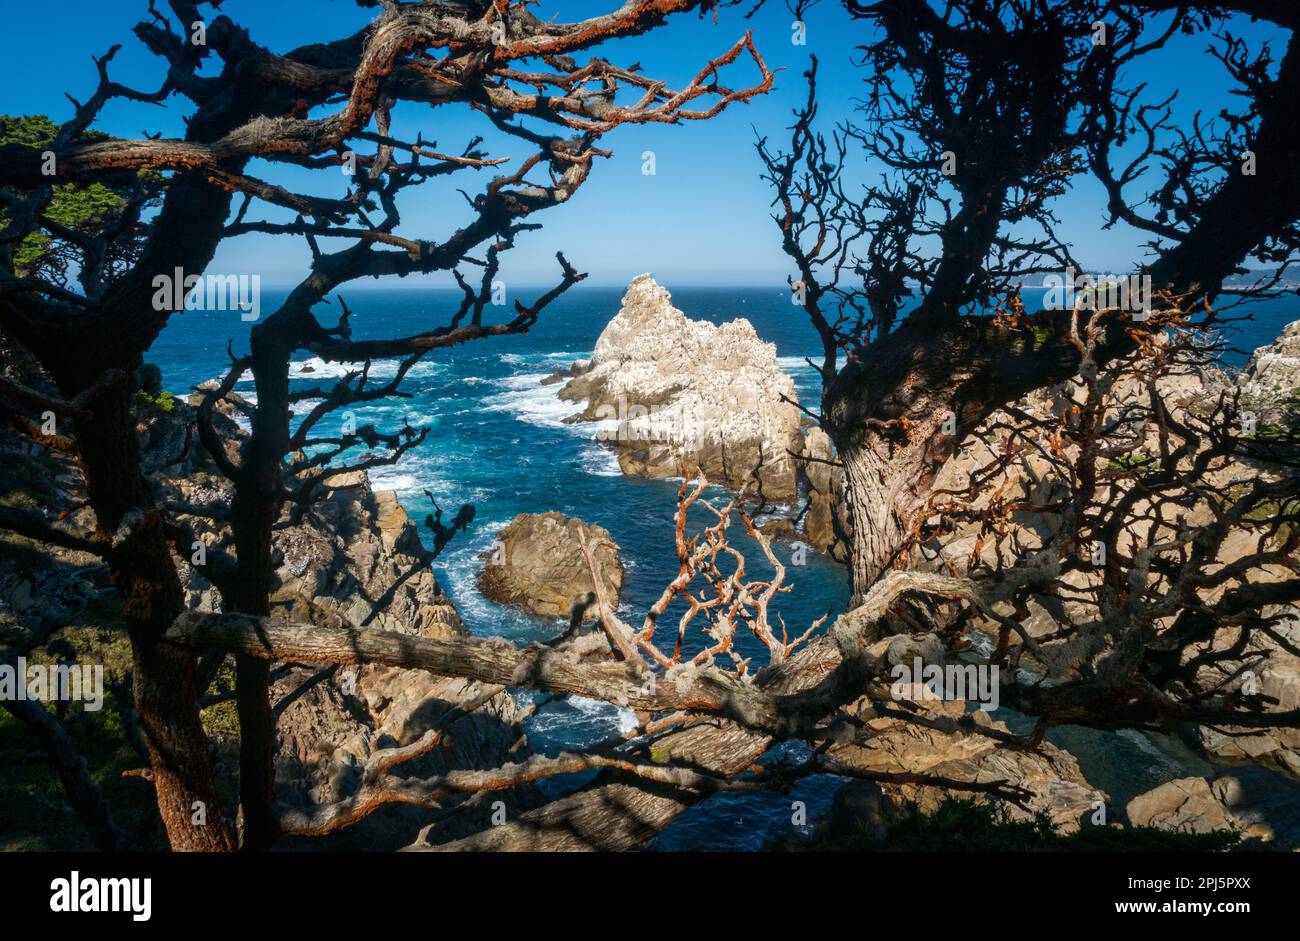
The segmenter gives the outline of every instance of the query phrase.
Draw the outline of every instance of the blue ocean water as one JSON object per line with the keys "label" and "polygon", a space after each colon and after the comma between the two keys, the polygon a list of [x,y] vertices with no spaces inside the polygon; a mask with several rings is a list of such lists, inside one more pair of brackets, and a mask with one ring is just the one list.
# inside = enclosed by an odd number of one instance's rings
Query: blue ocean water
{"label": "blue ocean water", "polygon": [[[403,387],[412,396],[356,410],[358,423],[373,422],[382,430],[399,428],[404,416],[414,425],[432,425],[428,439],[396,465],[370,472],[375,488],[394,490],[417,523],[432,510],[424,491],[429,490],[449,518],[463,502],[473,504],[477,513],[468,533],[458,534],[433,566],[472,634],[504,636],[521,642],[555,636],[563,625],[490,603],[477,592],[476,580],[496,533],[519,513],[557,511],[609,529],[627,569],[620,614],[635,625],[677,571],[672,524],[679,482],[623,477],[612,454],[596,443],[592,424],[566,425],[562,420],[576,410],[540,380],[590,352],[602,328],[618,311],[623,288],[577,286],[552,304],[528,335],[490,339],[430,354],[409,373]],[[818,350],[817,338],[781,284],[770,287],[670,287],[674,304],[692,318],[717,322],[746,317],[761,337],[776,344],[780,365],[793,377],[800,400],[813,409],[819,397],[818,377],[804,359]],[[660,835],[656,848],[758,848],[789,827],[792,800],[804,800],[811,820],[827,805],[839,781],[823,776],[804,780],[790,795],[715,795],[691,810]],[[174,317],[147,357],[162,369],[165,387],[180,396],[226,369],[228,341],[238,353],[246,349],[249,328],[236,311],[191,310]],[[446,323],[458,304],[459,292],[438,287],[346,291],[356,339],[405,335]],[[633,717],[607,704],[571,699],[544,707],[529,723],[533,747],[549,752],[604,740],[628,727]],[[787,565],[789,591],[775,607],[791,630],[800,632],[822,615],[842,612],[849,594],[843,568],[811,552],[804,565]],[[1255,305],[1255,320],[1237,326],[1228,363],[1239,366],[1251,350],[1274,339],[1284,323],[1300,318],[1300,304],[1284,299]],[[344,366],[303,358],[294,366],[294,382],[304,385],[344,374]],[[736,536],[754,573],[766,567],[755,546]],[[261,310],[274,311],[285,295],[268,289],[262,293]],[[375,364],[373,376],[393,375],[395,364]],[[760,646],[752,642],[743,649],[764,664]],[[696,527],[712,520],[702,509],[691,518]],[[325,323],[337,315],[324,307],[317,313]],[[711,487],[710,498],[724,500],[727,492]],[[574,780],[556,781],[551,789],[573,786]],[[251,396],[251,381],[236,390]],[[525,303],[541,291],[520,293]]]}

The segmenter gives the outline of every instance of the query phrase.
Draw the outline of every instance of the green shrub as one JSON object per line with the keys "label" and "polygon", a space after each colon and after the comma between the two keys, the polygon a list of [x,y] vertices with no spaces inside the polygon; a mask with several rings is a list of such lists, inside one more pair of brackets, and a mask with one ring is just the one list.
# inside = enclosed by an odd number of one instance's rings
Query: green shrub
{"label": "green shrub", "polygon": [[176,401],[172,392],[168,391],[163,391],[154,396],[143,390],[137,391],[137,397],[142,401],[160,409],[164,412],[170,413],[175,409]]}

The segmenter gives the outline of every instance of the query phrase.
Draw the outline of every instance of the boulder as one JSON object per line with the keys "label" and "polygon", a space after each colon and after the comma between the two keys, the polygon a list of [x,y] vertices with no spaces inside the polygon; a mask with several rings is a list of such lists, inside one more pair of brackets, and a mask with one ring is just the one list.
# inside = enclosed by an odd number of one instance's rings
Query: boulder
{"label": "boulder", "polygon": [[1232,831],[1282,850],[1292,851],[1300,849],[1300,783],[1283,774],[1260,767],[1246,767],[1225,772],[1210,780],[1199,777],[1181,778],[1161,785],[1136,797],[1127,805],[1129,823],[1180,832],[1205,833],[1217,831]]}
{"label": "boulder", "polygon": [[[607,602],[616,607],[624,580],[624,570],[607,530],[552,512],[539,514],[521,514],[497,534],[497,541],[479,578],[479,589],[488,600],[521,607],[534,614],[546,617],[568,617],[574,605],[596,589],[582,549],[580,535],[585,535]],[[586,615],[588,619],[596,617],[595,607],[588,607]]]}
{"label": "boulder", "polygon": [[886,837],[891,806],[881,787],[872,781],[851,780],[839,789],[834,796],[829,814],[824,824],[827,834],[833,838],[840,838],[864,835],[873,842],[879,842]]}
{"label": "boulder", "polygon": [[1211,785],[1213,795],[1233,817],[1246,835],[1270,843],[1280,849],[1292,851],[1300,848],[1300,783],[1285,775],[1260,767],[1244,767],[1224,772],[1214,779]]}
{"label": "boulder", "polygon": [[1136,826],[1154,827],[1177,832],[1204,833],[1238,829],[1237,822],[1216,798],[1208,782],[1204,778],[1190,777],[1168,782],[1134,798],[1127,806],[1126,811],[1130,822]]}
{"label": "boulder", "polygon": [[571,421],[615,420],[617,428],[600,432],[599,438],[617,452],[623,473],[653,477],[693,476],[698,467],[712,482],[739,489],[757,468],[766,497],[789,500],[798,494],[797,465],[788,452],[802,449],[803,440],[793,381],[778,368],[775,345],[760,340],[749,322],[741,318],[719,325],[689,319],[671,304],[671,294],[646,273],[631,281],[618,312],[598,338],[592,360],[573,364],[568,381],[557,393],[564,401],[587,404]]}
{"label": "boulder", "polygon": [[[1300,729],[1281,727],[1263,727],[1251,729],[1248,735],[1242,728],[1200,726],[1197,731],[1202,747],[1219,762],[1235,765],[1249,763],[1271,766],[1300,779]],[[1254,692],[1269,702],[1268,711],[1292,711],[1300,708],[1300,659],[1271,638],[1255,632],[1243,666],[1250,669],[1234,679],[1232,686],[1239,687],[1248,681]],[[1293,607],[1265,612],[1286,617],[1273,628],[1293,649],[1300,647],[1300,613]],[[1239,628],[1226,628],[1218,632],[1214,641],[1216,648],[1227,648],[1238,640]]]}

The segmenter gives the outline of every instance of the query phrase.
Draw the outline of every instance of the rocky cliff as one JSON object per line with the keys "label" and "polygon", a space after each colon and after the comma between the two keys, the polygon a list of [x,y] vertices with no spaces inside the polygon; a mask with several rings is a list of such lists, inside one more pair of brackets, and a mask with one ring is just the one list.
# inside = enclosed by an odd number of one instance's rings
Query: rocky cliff
{"label": "rocky cliff", "polygon": [[[1195,408],[1199,402],[1212,401],[1236,384],[1268,410],[1259,421],[1273,423],[1295,420],[1295,408],[1282,393],[1300,386],[1300,321],[1285,328],[1276,343],[1258,349],[1238,376],[1205,367],[1161,379],[1160,391],[1174,408]],[[1226,764],[1263,763],[1300,779],[1300,730],[1267,727],[1245,735],[1243,730],[1202,727],[1195,731],[1211,760]],[[1285,643],[1255,634],[1261,660],[1253,666],[1259,694],[1276,700],[1275,710],[1300,709],[1300,659],[1287,650],[1300,646],[1300,612],[1292,608],[1274,610],[1284,618],[1274,628]],[[931,564],[936,570],[966,572],[977,557],[986,567],[998,564],[997,548],[982,535],[980,522],[959,527],[945,539]],[[1053,484],[1045,462],[1030,454],[1004,480],[989,486],[977,506],[995,498],[1010,501],[1025,497],[1037,503],[1046,503]],[[998,412],[964,442],[960,453],[946,464],[935,488],[964,487],[973,472],[991,458],[984,441],[991,437],[989,429],[1007,417]],[[1058,611],[1050,611],[1031,598],[1024,624],[1035,637],[1054,631],[1060,617],[1076,619],[1090,617],[1091,610],[1068,600]],[[1021,412],[1042,417],[1057,415],[1073,405],[1071,386],[1063,385],[1034,392],[1015,404]],[[1006,543],[1034,547],[1038,534],[1050,532],[1056,524],[1052,514],[1019,510],[1009,522],[1014,538]],[[1229,490],[1237,482],[1263,474],[1278,474],[1278,469],[1237,462],[1207,473],[1216,485]],[[1217,563],[1228,565],[1254,548],[1250,539],[1229,539],[1224,544]],[[1237,642],[1236,628],[1221,629],[1214,642],[1224,649]],[[1270,580],[1286,577],[1288,570],[1279,566],[1260,570],[1257,577]],[[1096,576],[1070,571],[1064,579],[1079,588]],[[1120,398],[1145,394],[1137,387]],[[993,632],[990,624],[977,621],[977,625]],[[1051,671],[1050,665],[1038,664],[1034,668]],[[1189,514],[1188,522],[1203,521]]]}
{"label": "rocky cliff", "polygon": [[777,367],[775,345],[760,340],[747,320],[739,319],[720,325],[690,319],[671,304],[671,294],[646,273],[631,281],[618,312],[598,338],[593,356],[553,379],[571,378],[558,392],[563,400],[586,405],[571,421],[616,421],[616,430],[601,432],[601,439],[616,451],[624,473],[655,477],[690,476],[698,466],[711,480],[738,489],[762,461],[759,474],[766,496],[782,500],[797,495],[797,467],[787,452],[803,449],[801,421],[792,380]]}
{"label": "rocky cliff", "polygon": [[[1006,726],[979,709],[968,712],[965,701],[926,702],[918,699],[907,704],[932,723],[932,727],[876,716],[870,703],[860,700],[845,711],[861,719],[862,738],[859,744],[833,744],[827,751],[836,761],[853,768],[876,773],[924,773],[938,777],[981,782],[1000,781],[1023,788],[1031,794],[1025,808],[1005,804],[1010,819],[1029,819],[1040,812],[1048,816],[1057,830],[1066,834],[1077,830],[1093,810],[1094,802],[1108,799],[1105,793],[1088,782],[1073,755],[1046,742],[1036,753],[1000,747],[992,736],[967,733],[968,726],[995,733],[1007,733]],[[914,804],[923,812],[931,812],[954,793],[942,788],[905,784],[888,789],[887,799],[899,808]],[[973,799],[985,800],[982,794]]]}
{"label": "rocky cliff", "polygon": [[1239,378],[1244,392],[1263,413],[1262,418],[1266,423],[1276,423],[1287,409],[1287,401],[1293,401],[1300,392],[1300,320],[1286,326],[1276,341],[1255,351]]}
{"label": "rocky cliff", "polygon": [[[458,768],[490,768],[529,755],[521,724],[525,711],[509,693],[472,682],[383,667],[317,669],[306,665],[280,664],[275,668],[272,704],[278,715],[277,797],[283,804],[305,809],[355,792],[365,760],[377,749],[411,743],[451,709],[486,698],[482,705],[454,723],[447,745],[402,768],[401,774],[431,774]],[[391,492],[374,492],[364,473],[336,482],[330,496],[297,519],[286,512],[275,533],[276,586],[274,614],[317,623],[344,621],[353,627],[443,637],[465,634],[465,627],[431,571],[417,529]],[[53,619],[91,626],[67,628],[33,657],[75,657],[105,664],[110,690],[122,682],[130,663],[120,625],[113,624],[115,597],[98,558],[0,534],[0,636],[31,631]],[[161,501],[207,508],[228,505],[231,487],[187,429],[195,416],[193,406],[166,393],[143,391],[135,403],[143,466]],[[0,500],[62,516],[77,530],[93,529],[93,512],[85,506],[84,482],[74,463],[0,432],[5,467],[0,476]],[[376,812],[357,825],[312,846],[395,849],[410,845],[437,814],[396,804]],[[235,768],[238,737],[229,668],[221,669],[208,692],[203,718],[228,774]],[[206,611],[220,607],[220,593],[186,557],[175,556],[189,605]],[[466,834],[485,822],[466,812],[443,821],[428,838],[438,841]],[[234,449],[243,434],[237,422],[241,406],[237,396],[219,410],[216,421]],[[221,525],[195,514],[177,513],[177,518],[215,546]],[[517,807],[534,795],[528,788],[502,797]]]}
{"label": "rocky cliff", "polygon": [[[365,763],[374,750],[410,744],[452,709],[490,694],[487,702],[456,722],[448,745],[402,767],[403,775],[430,775],[458,768],[491,768],[529,753],[521,724],[525,712],[507,691],[493,692],[482,684],[415,671],[371,666],[320,670],[306,666],[286,666],[278,674],[272,694],[278,715],[277,796],[283,803],[302,808],[339,800],[357,789]],[[437,638],[466,634],[464,624],[430,569],[415,526],[392,492],[374,492],[364,472],[335,478],[328,497],[298,519],[287,510],[273,538],[277,564],[273,613],[300,621],[327,623],[341,619],[354,628],[384,630]],[[436,813],[394,804],[327,840],[335,848],[397,849],[411,844]],[[184,473],[159,480],[167,492],[188,503],[225,502],[229,497],[229,482],[212,474],[199,451],[197,464]],[[211,611],[221,602],[217,590],[183,558],[178,560],[191,607]],[[457,815],[441,823],[432,839],[447,839],[472,831],[474,823]],[[235,398],[226,408],[225,436],[236,441],[242,434],[231,420],[240,403]],[[193,516],[196,529],[211,526]],[[530,791],[505,798],[512,804]]]}

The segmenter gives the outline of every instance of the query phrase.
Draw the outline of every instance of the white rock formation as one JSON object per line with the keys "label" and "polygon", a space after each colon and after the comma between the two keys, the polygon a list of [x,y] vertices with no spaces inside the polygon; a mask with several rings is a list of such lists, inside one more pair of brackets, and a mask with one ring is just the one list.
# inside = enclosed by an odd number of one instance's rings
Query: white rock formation
{"label": "white rock formation", "polygon": [[669,292],[644,273],[630,283],[619,311],[600,335],[591,361],[574,363],[570,380],[558,393],[566,401],[588,403],[574,421],[617,420],[618,430],[601,433],[602,440],[616,449],[624,473],[660,478],[693,474],[698,466],[712,481],[738,488],[758,465],[761,448],[763,466],[759,473],[767,497],[788,498],[797,494],[796,466],[786,450],[801,451],[803,442],[799,409],[785,400],[796,401],[793,381],[777,367],[775,345],[760,340],[750,323],[742,318],[718,326],[690,319],[672,305]]}
{"label": "white rock formation", "polygon": [[1263,412],[1261,419],[1267,423],[1278,423],[1288,410],[1285,403],[1300,389],[1300,320],[1288,324],[1274,343],[1256,350],[1241,375],[1240,379],[1243,390],[1257,409]]}

